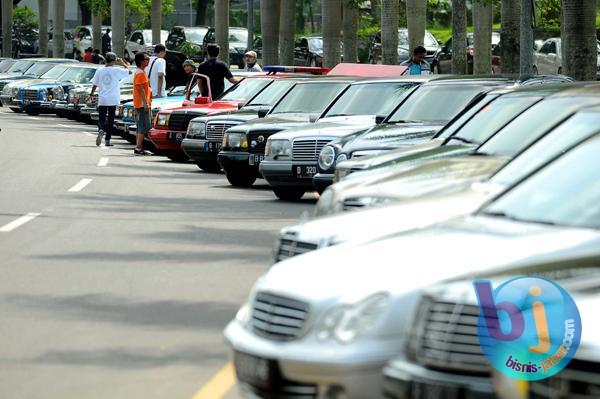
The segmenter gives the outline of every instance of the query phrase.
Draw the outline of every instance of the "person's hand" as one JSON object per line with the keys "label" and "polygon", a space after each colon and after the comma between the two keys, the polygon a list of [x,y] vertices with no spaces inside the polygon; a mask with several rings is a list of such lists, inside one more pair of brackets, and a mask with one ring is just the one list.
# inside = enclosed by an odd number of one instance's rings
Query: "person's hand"
{"label": "person's hand", "polygon": [[144,104],[144,108],[145,112],[147,112],[151,109],[150,108],[148,104]]}
{"label": "person's hand", "polygon": [[162,98],[162,95],[157,95],[153,98]]}

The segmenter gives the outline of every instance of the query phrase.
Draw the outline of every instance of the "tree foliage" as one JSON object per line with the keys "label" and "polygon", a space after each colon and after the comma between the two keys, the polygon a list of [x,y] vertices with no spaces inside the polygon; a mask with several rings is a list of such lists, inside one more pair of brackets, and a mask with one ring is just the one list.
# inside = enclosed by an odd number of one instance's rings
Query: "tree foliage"
{"label": "tree foliage", "polygon": [[26,6],[18,6],[13,8],[13,30],[16,36],[26,39],[36,39],[37,35],[35,31],[38,27],[38,21],[35,12],[30,9]]}
{"label": "tree foliage", "polygon": [[[135,28],[141,29],[150,27],[150,23],[152,6],[152,0],[125,0],[126,10],[127,17],[137,21],[134,25]],[[174,11],[174,0],[162,0],[162,16],[171,15]]]}

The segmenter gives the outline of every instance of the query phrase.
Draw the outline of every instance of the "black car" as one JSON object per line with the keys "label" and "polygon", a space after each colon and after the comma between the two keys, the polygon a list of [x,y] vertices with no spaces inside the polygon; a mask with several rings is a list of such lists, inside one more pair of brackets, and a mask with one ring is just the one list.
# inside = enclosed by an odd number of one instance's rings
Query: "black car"
{"label": "black car", "polygon": [[[247,47],[248,33],[247,28],[237,27],[230,27],[228,40],[229,42],[229,61],[230,65],[237,65],[239,69],[243,69],[245,67],[244,56]],[[214,28],[210,28],[205,37],[204,49],[208,43],[213,43],[216,41],[216,37]]]}
{"label": "black car", "polygon": [[176,26],[171,29],[164,46],[169,50],[180,51],[190,55],[193,60],[198,62],[205,58],[205,41],[207,40],[206,36],[211,28],[204,26],[192,27]]}
{"label": "black car", "polygon": [[[446,74],[451,72],[452,58],[452,38],[449,38],[443,46],[437,57],[437,72]],[[500,32],[492,32],[492,57],[491,64],[495,74],[500,72]],[[473,73],[474,36],[470,31],[467,35],[467,66],[469,75]]]}
{"label": "black car", "polygon": [[[426,50],[426,60],[430,65],[432,71],[436,72],[438,67],[437,62],[438,55],[440,52],[440,44],[429,31],[425,31],[423,42],[423,44]],[[412,57],[411,56],[408,39],[408,28],[398,28],[398,65]],[[372,37],[368,47],[369,51],[369,63],[375,64],[377,63],[381,63],[382,52],[381,37],[381,30]]]}
{"label": "black car", "polygon": [[[293,64],[296,66],[303,66],[322,67],[323,57],[323,40],[322,36],[300,36],[295,39],[294,52],[294,60]],[[257,54],[257,59],[260,65],[262,61],[262,38],[258,37],[253,41],[252,51],[253,49]]]}

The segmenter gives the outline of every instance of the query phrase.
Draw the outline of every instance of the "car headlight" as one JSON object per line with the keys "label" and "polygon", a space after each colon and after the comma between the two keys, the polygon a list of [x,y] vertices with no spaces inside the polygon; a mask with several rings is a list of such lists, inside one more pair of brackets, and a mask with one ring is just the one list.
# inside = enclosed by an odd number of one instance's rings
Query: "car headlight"
{"label": "car headlight", "polygon": [[330,169],[334,166],[336,151],[333,146],[326,145],[322,149],[319,154],[318,163],[320,170],[326,171]]}
{"label": "car headlight", "polygon": [[206,125],[207,124],[203,121],[199,122],[190,122],[187,133],[190,136],[199,136],[200,138],[204,138],[206,134],[206,128],[205,130]]}
{"label": "car headlight", "polygon": [[325,314],[318,325],[316,330],[317,338],[322,341],[334,338],[341,343],[346,344],[350,343],[358,337],[364,335],[374,328],[388,308],[390,301],[389,294],[385,292],[381,292],[370,296],[354,304],[336,306]]}
{"label": "car headlight", "polygon": [[118,106],[116,109],[116,114],[115,112],[116,117],[122,117],[123,115],[123,106]]}
{"label": "car headlight", "polygon": [[156,125],[159,126],[167,126],[169,121],[170,114],[164,113],[159,113],[156,120]]}
{"label": "car headlight", "polygon": [[7,85],[3,88],[2,93],[4,95],[11,95],[12,90],[14,89]]}
{"label": "car headlight", "polygon": [[223,141],[223,146],[233,148],[248,148],[248,143],[247,138],[245,133],[225,133]]}
{"label": "car headlight", "polygon": [[280,157],[285,158],[291,158],[291,144],[289,140],[283,140],[273,139],[275,140],[268,139],[266,144],[265,153],[267,157],[271,158],[276,159]]}
{"label": "car headlight", "polygon": [[61,86],[59,86],[52,89],[52,94],[54,98],[55,99],[60,100],[64,100],[65,96],[65,92],[63,87]]}

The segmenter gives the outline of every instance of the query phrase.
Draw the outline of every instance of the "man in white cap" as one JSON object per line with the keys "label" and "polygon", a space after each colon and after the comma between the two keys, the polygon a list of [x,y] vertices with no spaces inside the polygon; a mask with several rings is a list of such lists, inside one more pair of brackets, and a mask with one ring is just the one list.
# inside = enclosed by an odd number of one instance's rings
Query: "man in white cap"
{"label": "man in white cap", "polygon": [[257,55],[255,51],[249,50],[251,51],[246,52],[244,56],[245,62],[245,66],[244,71],[249,72],[262,72],[262,68],[260,66],[257,62]]}

